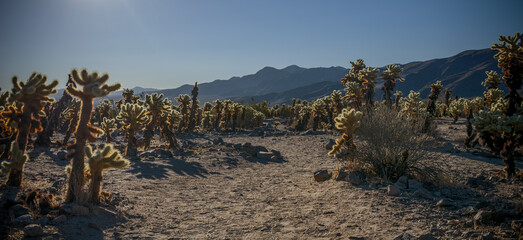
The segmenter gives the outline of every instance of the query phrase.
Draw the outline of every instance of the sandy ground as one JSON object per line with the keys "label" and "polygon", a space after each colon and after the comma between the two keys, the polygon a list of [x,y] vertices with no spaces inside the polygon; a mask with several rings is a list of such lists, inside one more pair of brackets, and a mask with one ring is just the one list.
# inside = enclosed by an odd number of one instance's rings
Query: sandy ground
{"label": "sandy ground", "polygon": [[[314,182],[313,173],[321,169],[334,170],[339,164],[334,158],[327,156],[327,151],[323,145],[325,140],[338,138],[338,133],[326,133],[306,135],[287,133],[281,136],[260,137],[243,134],[202,134],[184,137],[184,141],[189,141],[185,152],[171,157],[144,156],[140,159],[134,159],[128,168],[104,171],[103,189],[112,195],[110,203],[105,203],[98,207],[90,206],[91,216],[83,217],[67,215],[67,222],[53,223],[52,219],[62,214],[56,211],[46,216],[52,221],[44,226],[44,239],[268,239],[376,239],[393,239],[404,232],[416,237],[427,235],[440,239],[471,239],[492,232],[495,237],[513,237],[506,234],[512,220],[523,220],[520,216],[510,216],[504,224],[474,230],[471,216],[463,216],[459,210],[485,201],[494,206],[513,212],[523,205],[523,184],[519,181],[505,181],[498,176],[503,166],[501,160],[490,155],[483,150],[467,150],[462,147],[465,134],[463,122],[452,124],[450,120],[439,120],[438,138],[427,152],[427,159],[439,163],[450,174],[453,184],[441,187],[425,186],[434,195],[433,199],[418,197],[407,191],[396,197],[387,195],[387,184],[369,180],[357,186],[345,181],[328,180],[323,182]],[[25,187],[63,193],[66,179],[64,169],[68,162],[57,158],[56,153],[64,149],[56,148],[45,150],[36,148],[30,152],[30,159],[25,168]],[[283,159],[279,161],[270,161],[247,157],[231,145],[246,142],[272,150],[280,151]],[[465,184],[470,177],[476,177],[481,175],[485,177],[480,186],[472,187]],[[10,238],[22,238],[21,228],[12,227],[10,233]],[[453,204],[448,207],[436,207],[437,201],[444,198]],[[225,144],[213,144],[212,140],[222,137]],[[8,190],[4,187],[1,193],[5,196]],[[120,135],[116,140],[123,142]],[[523,167],[520,160],[517,167]],[[0,180],[5,182],[5,175]]]}

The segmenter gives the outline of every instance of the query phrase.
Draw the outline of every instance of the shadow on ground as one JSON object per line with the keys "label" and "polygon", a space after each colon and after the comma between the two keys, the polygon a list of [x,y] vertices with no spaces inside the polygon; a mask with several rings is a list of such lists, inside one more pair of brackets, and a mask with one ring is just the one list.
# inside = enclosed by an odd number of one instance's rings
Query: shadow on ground
{"label": "shadow on ground", "polygon": [[126,171],[135,174],[137,178],[156,179],[163,179],[168,177],[172,173],[185,176],[199,177],[206,178],[205,174],[210,174],[200,163],[194,162],[187,162],[184,160],[172,158],[162,158],[164,159],[159,159],[140,161],[132,161],[130,169]]}

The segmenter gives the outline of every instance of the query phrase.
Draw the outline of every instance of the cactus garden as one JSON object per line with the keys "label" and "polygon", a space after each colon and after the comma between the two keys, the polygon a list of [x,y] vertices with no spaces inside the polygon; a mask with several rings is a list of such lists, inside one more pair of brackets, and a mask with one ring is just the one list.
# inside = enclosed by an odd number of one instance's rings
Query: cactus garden
{"label": "cactus garden", "polygon": [[[508,8],[521,9],[521,2],[501,0],[496,13],[490,3],[477,3],[497,23],[495,36],[486,28],[480,35],[488,40],[470,45],[480,50],[466,50],[454,56],[442,58],[472,38],[479,38],[473,24],[462,20],[459,27],[439,19],[425,24],[420,14],[433,15],[421,7],[407,12],[405,4],[344,2],[311,3],[290,6],[286,3],[269,8],[258,2],[236,8],[228,2],[197,4],[186,1],[98,1],[1,3],[5,34],[0,67],[0,181],[0,239],[412,239],[523,239],[523,37],[520,24],[512,23],[501,29],[502,22],[522,15]],[[265,67],[255,73],[223,80],[207,81],[212,77],[231,74],[224,64],[237,63],[239,73],[252,72],[253,64],[269,60],[281,65],[298,60],[300,66],[317,64],[315,57],[327,64],[342,66],[304,68],[293,65],[283,68]],[[425,35],[430,27],[431,38],[437,38],[445,47],[416,35]],[[406,24],[424,24],[422,28],[399,31]],[[450,3],[463,14],[471,14],[459,3]],[[415,52],[434,46],[430,56]],[[443,8],[430,5],[430,12],[444,12]],[[461,36],[463,42],[450,38],[447,32]],[[358,47],[341,48],[338,41]],[[427,8],[428,3],[413,3]],[[225,21],[231,29],[221,26]],[[372,8],[372,18],[366,18]]]}

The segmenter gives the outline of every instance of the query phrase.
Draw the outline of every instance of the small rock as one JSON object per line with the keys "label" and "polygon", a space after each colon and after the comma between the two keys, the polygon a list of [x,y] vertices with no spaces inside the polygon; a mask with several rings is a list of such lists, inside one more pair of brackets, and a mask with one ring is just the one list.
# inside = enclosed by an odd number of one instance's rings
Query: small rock
{"label": "small rock", "polygon": [[60,206],[60,210],[61,210],[66,213],[69,214],[77,216],[88,216],[89,214],[89,208],[73,203],[69,204],[62,204],[64,205]]}
{"label": "small rock", "polygon": [[324,148],[327,150],[332,150],[332,147],[336,144],[335,140],[331,139],[328,139],[326,143],[324,144]]}
{"label": "small rock", "polygon": [[14,224],[17,225],[25,225],[32,224],[34,220],[32,216],[28,214],[27,214],[20,216],[16,218],[15,217]]}
{"label": "small rock", "polygon": [[491,211],[483,210],[479,210],[474,217],[474,227],[476,230],[479,226],[484,225],[488,225],[492,223],[493,216],[493,212]]}
{"label": "small rock", "polygon": [[257,153],[257,158],[265,160],[271,160],[271,157],[274,156],[272,152],[269,152],[261,151]]}
{"label": "small rock", "polygon": [[451,200],[446,199],[442,199],[440,200],[436,203],[436,207],[449,207],[454,205],[449,201]]}
{"label": "small rock", "polygon": [[361,175],[363,175],[358,171],[353,171],[349,172],[345,179],[350,183],[356,186],[361,185],[363,182]]}
{"label": "small rock", "polygon": [[333,173],[333,179],[337,181],[340,181],[345,180],[348,175],[346,172],[339,170],[335,170]]}
{"label": "small rock", "polygon": [[270,159],[270,161],[275,162],[279,162],[281,159],[282,158],[275,155],[273,155]]}
{"label": "small rock", "polygon": [[416,180],[414,179],[409,179],[408,182],[408,189],[415,190],[417,190],[423,188],[423,185]]}
{"label": "small rock", "polygon": [[413,193],[414,196],[423,198],[428,199],[432,199],[434,198],[432,194],[432,193],[425,189],[425,188],[422,187],[420,188]]}
{"label": "small rock", "polygon": [[43,226],[47,225],[49,222],[50,221],[48,217],[47,216],[43,216],[43,217],[39,219],[39,223]]}
{"label": "small rock", "polygon": [[365,240],[365,238],[363,237],[355,236],[351,236],[347,239],[352,240]]}
{"label": "small rock", "polygon": [[417,238],[407,233],[402,233],[400,234],[394,238],[392,239],[395,240],[417,240]]}
{"label": "small rock", "polygon": [[63,215],[61,215],[56,217],[55,217],[52,222],[54,224],[59,224],[65,222],[67,220],[67,216]]}
{"label": "small rock", "polygon": [[89,222],[88,225],[90,227],[99,231],[103,232],[103,230],[97,223],[93,222]]}
{"label": "small rock", "polygon": [[397,187],[394,185],[389,185],[387,188],[387,194],[390,196],[399,196],[401,194],[401,190]]}
{"label": "small rock", "polygon": [[41,226],[37,224],[31,224],[29,225],[28,225],[23,228],[24,234],[27,237],[37,237],[43,235],[44,232],[42,226]]}
{"label": "small rock", "polygon": [[65,151],[61,150],[63,151],[58,151],[56,155],[57,155],[58,159],[63,160],[67,160],[67,151]]}
{"label": "small rock", "polygon": [[217,138],[212,141],[214,145],[223,145],[224,143],[223,139],[220,137]]}
{"label": "small rock", "polygon": [[419,240],[439,240],[435,237],[434,236],[434,235],[430,233],[426,233],[428,234],[424,234],[417,238]]}
{"label": "small rock", "polygon": [[17,204],[13,206],[9,209],[10,216],[11,214],[13,218],[16,218],[20,216],[25,215],[29,213],[29,209],[25,207],[20,204]]}
{"label": "small rock", "polygon": [[462,208],[456,212],[461,216],[470,216],[476,214],[477,210],[476,208],[472,206],[469,206],[467,207]]}
{"label": "small rock", "polygon": [[406,176],[400,176],[402,177],[398,178],[397,183],[400,183],[406,185],[407,183],[408,177]]}
{"label": "small rock", "polygon": [[327,180],[331,177],[331,174],[326,170],[317,170],[319,171],[314,172],[314,177],[315,181],[319,182]]}
{"label": "small rock", "polygon": [[271,150],[271,153],[273,153],[273,155],[278,157],[279,159],[281,156],[281,155],[280,151],[275,150]]}

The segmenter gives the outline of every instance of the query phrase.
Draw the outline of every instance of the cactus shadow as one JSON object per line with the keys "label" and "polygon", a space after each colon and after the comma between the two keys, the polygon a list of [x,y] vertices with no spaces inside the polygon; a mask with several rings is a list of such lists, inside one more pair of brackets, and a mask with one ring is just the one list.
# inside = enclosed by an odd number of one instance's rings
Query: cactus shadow
{"label": "cactus shadow", "polygon": [[205,175],[210,173],[199,163],[195,162],[188,162],[184,160],[180,159],[172,158],[161,158],[163,159],[158,159],[143,161],[137,160],[132,162],[130,168],[127,172],[134,174],[137,178],[154,179],[163,179],[167,178],[173,174],[185,176],[197,177],[206,178]]}

